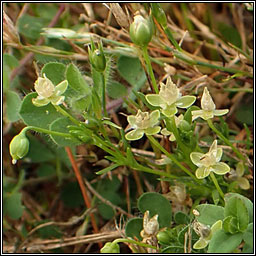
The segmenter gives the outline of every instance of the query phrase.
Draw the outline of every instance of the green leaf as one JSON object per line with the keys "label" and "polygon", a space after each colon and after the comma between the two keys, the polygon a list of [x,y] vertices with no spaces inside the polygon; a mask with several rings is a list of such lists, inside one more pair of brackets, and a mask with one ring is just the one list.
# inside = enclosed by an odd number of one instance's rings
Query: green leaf
{"label": "green leaf", "polygon": [[47,26],[48,21],[42,18],[36,17],[31,16],[27,14],[23,14],[18,20],[18,32],[20,33],[27,38],[35,40],[39,38],[40,36],[40,32],[41,32],[43,27],[46,26]]}
{"label": "green leaf", "polygon": [[242,240],[243,234],[241,233],[234,234],[234,235],[226,233],[225,232],[224,230],[218,230],[218,231],[214,233],[209,243],[208,252],[209,253],[230,253],[239,246]]}
{"label": "green leaf", "polygon": [[[62,132],[65,133],[69,133],[69,131],[67,127],[68,125],[72,125],[73,124],[69,119],[65,117],[61,117],[52,122],[49,128],[52,131]],[[50,136],[54,142],[60,146],[67,146],[78,145],[82,143],[78,140],[74,138],[67,138],[60,136],[54,135],[50,135]]]}
{"label": "green leaf", "polygon": [[4,53],[3,56],[3,61],[4,65],[6,65],[11,69],[13,69],[19,66],[19,62],[16,57],[10,54],[6,53]]}
{"label": "green leaf", "polygon": [[254,253],[254,249],[253,246],[251,246],[246,243],[245,243],[243,247],[242,252],[242,253],[246,254],[245,253],[249,254],[253,254]]}
{"label": "green leaf", "polygon": [[140,233],[143,228],[143,219],[141,218],[133,218],[127,221],[125,228],[125,233],[126,237],[130,237],[133,238],[135,237],[139,239],[140,240],[142,240],[142,236],[141,238]]}
{"label": "green leaf", "polygon": [[41,71],[41,75],[45,74],[48,79],[52,81],[52,82],[55,86],[61,82],[65,80],[65,75],[66,67],[64,64],[57,62],[51,62],[46,64],[45,64]]}
{"label": "green leaf", "polygon": [[89,94],[90,94],[91,90],[89,86],[83,77],[79,70],[75,65],[71,63],[67,68],[66,75],[66,79],[67,79],[70,86],[72,88],[76,91],[85,96]]}
{"label": "green leaf", "polygon": [[229,42],[238,47],[241,48],[242,44],[241,38],[239,33],[237,29],[234,27],[227,24],[228,23],[219,22],[218,24],[218,28],[224,39],[228,42]]}
{"label": "green leaf", "polygon": [[21,100],[19,96],[16,92],[8,90],[6,94],[6,101],[7,107],[6,111],[7,113],[7,117],[10,122],[15,122],[19,120],[20,118],[19,112],[21,105]]}
{"label": "green leaf", "polygon": [[60,197],[66,207],[73,208],[84,206],[84,202],[80,188],[77,182],[69,182],[71,183],[66,183],[62,189]]}
{"label": "green leaf", "polygon": [[110,82],[112,83],[107,84],[106,88],[108,96],[114,99],[116,99],[127,96],[128,92],[127,88],[122,84],[118,82],[114,81]]}
{"label": "green leaf", "polygon": [[223,224],[223,228],[225,231],[225,232],[229,233],[234,234],[239,232],[238,227],[238,223],[237,218],[236,218],[232,216],[228,216],[224,219]]}
{"label": "green leaf", "polygon": [[247,228],[246,230],[243,234],[243,239],[247,245],[248,244],[251,247],[253,247],[253,223],[250,223]]}
{"label": "green leaf", "polygon": [[253,203],[247,198],[242,195],[235,193],[228,193],[226,194],[225,195],[225,201],[227,201],[231,198],[233,197],[237,197],[241,199],[244,203],[248,211],[249,217],[249,223],[253,222]]}
{"label": "green leaf", "polygon": [[[29,137],[28,135],[29,141],[29,151],[25,158],[29,160],[29,162],[36,163],[44,162],[52,160],[56,158],[55,154],[43,143],[40,141],[35,137],[30,135]],[[47,139],[46,135],[43,135],[42,133],[43,140]]]}
{"label": "green leaf", "polygon": [[231,197],[226,201],[224,213],[225,217],[231,216],[237,219],[237,229],[242,232],[243,232],[246,230],[249,223],[249,218],[248,211],[245,205],[241,199],[237,197]]}
{"label": "green leaf", "polygon": [[172,217],[172,210],[170,202],[163,196],[161,194],[154,192],[149,192],[142,194],[138,200],[138,206],[139,210],[143,213],[148,210],[150,214],[150,218],[154,216],[156,214],[158,214],[158,218],[159,226],[160,228],[165,227],[169,227],[171,223]]}
{"label": "green leaf", "polygon": [[183,212],[179,211],[177,212],[176,212],[174,216],[174,220],[176,224],[188,224],[190,223],[190,219],[188,215]]}
{"label": "green leaf", "polygon": [[101,175],[108,172],[113,170],[117,168],[119,165],[120,164],[113,164],[105,168],[100,171],[96,172],[97,175]]}
{"label": "green leaf", "polygon": [[162,251],[161,253],[172,254],[183,254],[184,252],[184,246],[179,246],[173,245],[171,246],[165,247]]}
{"label": "green leaf", "polygon": [[15,219],[19,219],[22,215],[24,210],[24,206],[22,204],[22,194],[18,192],[15,192],[4,198],[3,204],[4,214],[8,215],[10,218]]}
{"label": "green leaf", "polygon": [[[140,62],[138,58],[134,58],[125,56],[120,56],[117,63],[117,68],[119,73],[121,77],[127,81],[132,87],[135,91],[139,91],[141,88],[145,83],[147,79],[145,72],[142,67]],[[134,95],[130,95],[131,98],[134,98]]]}
{"label": "green leaf", "polygon": [[210,204],[203,204],[196,206],[195,210],[196,209],[199,213],[199,216],[195,216],[198,221],[199,222],[206,225],[213,225],[216,221],[225,219],[224,218],[224,209],[223,207]]}
{"label": "green leaf", "polygon": [[56,111],[54,107],[50,104],[46,106],[41,107],[37,107],[32,104],[32,98],[36,98],[37,97],[37,93],[31,93],[27,95],[23,99],[20,111],[20,115],[26,125],[34,126],[48,129],[50,124],[58,118],[63,116],[62,115]]}
{"label": "green leaf", "polygon": [[[185,226],[180,232],[179,232],[177,237],[180,244],[183,245],[184,245],[185,237],[185,233],[187,233],[190,225]],[[190,228],[190,232],[192,233],[192,244],[194,244],[199,238],[199,237],[194,230],[195,229]]]}

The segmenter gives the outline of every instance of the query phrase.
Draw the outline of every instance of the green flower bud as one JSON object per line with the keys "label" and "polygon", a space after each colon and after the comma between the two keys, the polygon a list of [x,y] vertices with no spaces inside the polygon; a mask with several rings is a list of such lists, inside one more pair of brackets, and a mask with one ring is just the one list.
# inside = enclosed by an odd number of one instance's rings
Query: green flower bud
{"label": "green flower bud", "polygon": [[170,231],[164,230],[166,231],[162,231],[158,232],[157,237],[158,241],[160,244],[169,245],[171,242],[171,238],[169,232]]}
{"label": "green flower bud", "polygon": [[88,50],[89,54],[89,59],[91,64],[96,71],[100,72],[104,72],[104,71],[106,67],[106,60],[104,55],[102,43],[98,44],[98,48],[97,50],[94,43],[91,39],[91,49],[89,46]]}
{"label": "green flower bud", "polygon": [[167,19],[164,11],[161,7],[159,3],[151,3],[152,9],[152,13],[155,18],[160,25],[164,28],[168,27],[167,26]]}
{"label": "green flower bud", "polygon": [[29,141],[25,135],[24,131],[23,133],[22,131],[21,133],[15,136],[12,140],[9,146],[10,155],[11,155],[13,160],[12,161],[13,164],[16,164],[17,160],[21,159],[22,158],[28,153],[29,149]]}
{"label": "green flower bud", "polygon": [[150,19],[146,19],[144,18],[140,15],[136,15],[134,18],[134,22],[130,25],[130,35],[131,39],[135,44],[144,47],[142,46],[147,46],[150,41],[151,41],[153,34],[153,25]]}
{"label": "green flower bud", "polygon": [[185,120],[181,120],[178,126],[180,130],[181,128],[182,131],[186,131],[186,132],[191,130],[191,125]]}
{"label": "green flower bud", "polygon": [[118,244],[116,243],[108,242],[101,248],[100,252],[103,253],[120,253],[120,248]]}

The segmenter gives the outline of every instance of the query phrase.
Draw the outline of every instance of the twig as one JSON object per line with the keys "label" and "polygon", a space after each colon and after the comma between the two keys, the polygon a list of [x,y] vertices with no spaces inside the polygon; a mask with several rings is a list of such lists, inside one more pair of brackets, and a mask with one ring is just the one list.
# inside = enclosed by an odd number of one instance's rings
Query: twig
{"label": "twig", "polygon": [[[32,59],[34,55],[34,53],[30,52],[25,57],[21,59],[18,67],[13,70],[10,76],[10,81],[12,81],[18,74],[23,67],[24,69],[24,65]],[[65,8],[65,4],[60,4],[60,7],[58,11],[52,20],[49,24],[48,27],[53,27],[57,22],[60,16],[64,10]],[[36,44],[37,45],[41,45],[43,42],[43,37],[40,37]]]}
{"label": "twig", "polygon": [[[87,194],[86,187],[85,187],[81,173],[76,163],[75,159],[71,150],[69,147],[65,147],[65,149],[67,153],[71,163],[77,179],[83,196],[83,198],[85,202],[87,208],[91,208],[91,202]],[[93,229],[95,233],[97,233],[99,232],[94,215],[91,212],[90,214],[91,220]],[[100,249],[102,246],[102,245],[100,242],[99,245]]]}

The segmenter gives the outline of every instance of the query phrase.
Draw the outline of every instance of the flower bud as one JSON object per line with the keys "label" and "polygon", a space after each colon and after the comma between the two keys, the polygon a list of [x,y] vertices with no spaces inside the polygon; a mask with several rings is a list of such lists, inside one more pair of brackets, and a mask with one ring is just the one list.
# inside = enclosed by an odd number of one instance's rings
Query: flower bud
{"label": "flower bud", "polygon": [[178,126],[182,131],[187,132],[191,130],[191,125],[185,120],[181,120]]}
{"label": "flower bud", "polygon": [[162,231],[158,232],[157,236],[156,236],[158,240],[159,243],[162,244],[166,245],[170,245],[171,241],[171,237],[169,233],[169,231],[165,230],[166,231]]}
{"label": "flower bud", "polygon": [[120,253],[120,248],[118,244],[116,243],[108,242],[101,248],[100,252],[103,253]]}
{"label": "flower bud", "polygon": [[89,59],[91,64],[95,70],[99,72],[103,72],[105,70],[106,66],[106,60],[104,55],[102,43],[98,44],[98,49],[96,49],[96,48],[93,41],[91,39],[91,49],[89,46],[88,50],[89,54]]}
{"label": "flower bud", "polygon": [[135,44],[144,47],[142,46],[147,46],[150,41],[151,41],[153,34],[153,27],[152,22],[148,19],[143,18],[141,15],[136,15],[133,22],[130,26],[130,35],[131,39]]}
{"label": "flower bud", "polygon": [[15,136],[12,140],[9,146],[9,150],[13,160],[12,161],[13,164],[16,164],[17,160],[21,159],[22,158],[28,153],[29,149],[29,141],[25,135],[24,131],[23,133],[22,131],[21,133]]}

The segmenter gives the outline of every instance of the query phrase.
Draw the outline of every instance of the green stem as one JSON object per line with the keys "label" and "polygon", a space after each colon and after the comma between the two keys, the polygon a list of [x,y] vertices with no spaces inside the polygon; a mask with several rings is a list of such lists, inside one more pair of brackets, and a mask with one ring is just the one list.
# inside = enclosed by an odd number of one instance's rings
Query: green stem
{"label": "green stem", "polygon": [[107,115],[106,104],[106,94],[105,96],[106,91],[105,78],[103,74],[104,73],[100,73],[102,81],[102,100],[103,108],[104,116],[107,117],[108,113]]}
{"label": "green stem", "polygon": [[176,126],[175,119],[175,117],[173,116],[169,118],[170,122],[171,129],[175,137],[177,143],[181,149],[184,154],[185,158],[186,158],[186,162],[189,166],[191,169],[195,169],[193,164],[190,158],[190,154],[191,152],[188,148],[182,141],[180,137],[179,132]]}
{"label": "green stem", "polygon": [[113,243],[116,244],[121,242],[126,243],[130,243],[135,244],[139,246],[144,247],[155,249],[157,249],[156,247],[151,245],[147,244],[137,241],[129,239],[123,238],[119,238],[115,240],[111,243]]}
{"label": "green stem", "polygon": [[182,51],[181,47],[180,46],[174,38],[170,29],[166,26],[166,27],[163,28],[165,33],[166,33],[166,34],[168,38],[171,42],[176,48],[178,51]]}
{"label": "green stem", "polygon": [[196,181],[196,182],[201,184],[203,182],[199,180],[190,172],[190,171],[179,162],[176,158],[160,145],[160,143],[156,140],[155,139],[152,135],[147,135],[148,139],[154,144],[168,157],[178,166],[186,173]]}
{"label": "green stem", "polygon": [[159,93],[159,92],[155,78],[152,67],[150,59],[148,54],[147,47],[148,46],[143,46],[145,47],[142,47],[143,56],[146,62],[148,68],[148,72],[150,76],[155,93]]}
{"label": "green stem", "polygon": [[57,111],[58,112],[59,112],[64,116],[69,118],[74,124],[78,125],[81,123],[73,117],[67,112],[62,108],[61,107],[57,105],[53,105]]}
{"label": "green stem", "polygon": [[219,138],[232,148],[233,150],[236,154],[241,160],[246,161],[245,157],[240,153],[236,147],[234,147],[232,143],[218,130],[217,129],[212,122],[212,120],[210,119],[208,119],[207,122],[210,128],[217,134]]}
{"label": "green stem", "polygon": [[170,177],[168,178],[176,179],[177,177],[166,172],[155,170],[150,168],[137,163],[135,166],[131,166],[131,168],[135,169],[135,170],[149,173],[161,176]]}
{"label": "green stem", "polygon": [[64,137],[66,138],[69,137],[69,138],[73,136],[69,135],[71,134],[59,132],[55,131],[53,131],[46,129],[33,126],[28,126],[24,128],[23,131],[24,132],[26,132],[28,130],[33,130],[40,133],[44,133],[48,134],[53,135]]}
{"label": "green stem", "polygon": [[213,172],[211,170],[210,175],[210,176],[212,180],[220,195],[224,200],[224,194],[221,189],[215,176]]}

